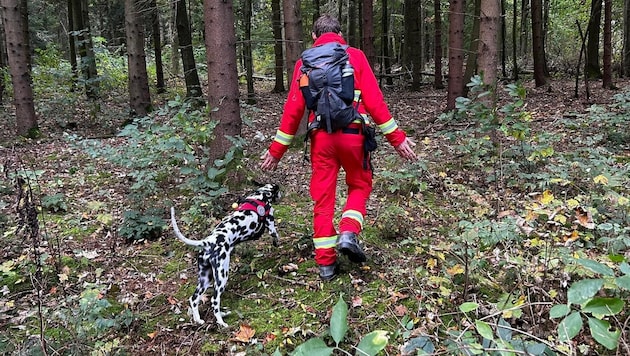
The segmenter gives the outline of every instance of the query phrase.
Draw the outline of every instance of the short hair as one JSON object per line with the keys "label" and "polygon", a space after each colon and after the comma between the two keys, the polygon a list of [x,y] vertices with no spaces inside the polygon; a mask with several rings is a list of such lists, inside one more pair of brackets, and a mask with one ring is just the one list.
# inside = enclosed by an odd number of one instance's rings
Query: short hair
{"label": "short hair", "polygon": [[341,31],[341,26],[339,21],[334,17],[328,14],[324,14],[315,21],[313,25],[313,32],[317,38],[324,33],[331,32],[339,34]]}

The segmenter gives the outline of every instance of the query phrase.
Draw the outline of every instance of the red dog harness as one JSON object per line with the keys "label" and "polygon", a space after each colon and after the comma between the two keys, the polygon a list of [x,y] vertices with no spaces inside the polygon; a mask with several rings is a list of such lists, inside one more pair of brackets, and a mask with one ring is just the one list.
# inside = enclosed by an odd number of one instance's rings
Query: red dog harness
{"label": "red dog harness", "polygon": [[241,211],[255,211],[259,216],[259,220],[269,215],[271,206],[267,204],[262,201],[255,199],[248,199],[241,201],[236,210]]}

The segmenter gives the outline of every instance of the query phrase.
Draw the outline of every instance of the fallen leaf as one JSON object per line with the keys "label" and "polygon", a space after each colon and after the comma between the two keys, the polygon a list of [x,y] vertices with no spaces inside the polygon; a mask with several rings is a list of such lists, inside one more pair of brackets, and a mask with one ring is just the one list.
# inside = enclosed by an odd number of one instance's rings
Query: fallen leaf
{"label": "fallen leaf", "polygon": [[593,178],[593,181],[598,184],[604,185],[608,185],[608,178],[601,174]]}
{"label": "fallen leaf", "polygon": [[591,213],[580,206],[579,206],[575,208],[575,210],[576,222],[582,226],[588,229],[594,229],[595,225],[593,221]]}
{"label": "fallen leaf", "polygon": [[573,230],[571,234],[564,236],[564,241],[567,242],[572,242],[576,241],[579,237],[579,234],[577,230]]}
{"label": "fallen leaf", "polygon": [[157,336],[158,332],[159,331],[155,331],[151,333],[148,333],[147,335],[150,339],[154,339]]}
{"label": "fallen leaf", "polygon": [[178,302],[173,296],[169,296],[167,299],[167,301],[170,303],[168,304],[174,305],[178,303]]}
{"label": "fallen leaf", "polygon": [[394,312],[396,316],[400,317],[404,316],[408,314],[408,310],[406,306],[402,305],[398,305],[394,307]]}
{"label": "fallen leaf", "polygon": [[245,324],[241,324],[238,332],[235,332],[235,336],[232,339],[232,341],[240,342],[245,343],[249,343],[254,336],[255,334],[255,330],[250,326]]}
{"label": "fallen leaf", "polygon": [[362,298],[358,295],[352,298],[352,307],[354,308],[362,306]]}
{"label": "fallen leaf", "polygon": [[554,200],[554,196],[552,192],[548,190],[545,190],[538,198],[538,199],[542,204],[546,205],[550,203]]}
{"label": "fallen leaf", "polygon": [[437,260],[434,258],[429,258],[426,263],[427,268],[432,270],[433,269],[437,266]]}
{"label": "fallen leaf", "polygon": [[464,267],[462,265],[458,264],[456,264],[456,265],[450,268],[447,268],[446,271],[450,276],[454,276],[459,274],[463,274],[465,271]]}

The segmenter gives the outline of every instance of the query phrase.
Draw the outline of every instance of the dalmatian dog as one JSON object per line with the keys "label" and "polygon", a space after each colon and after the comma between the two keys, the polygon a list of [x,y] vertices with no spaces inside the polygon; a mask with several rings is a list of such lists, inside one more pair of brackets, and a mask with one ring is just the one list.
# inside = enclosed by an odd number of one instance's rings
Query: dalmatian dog
{"label": "dalmatian dog", "polygon": [[267,228],[273,240],[274,247],[278,245],[278,235],[274,221],[274,208],[270,205],[280,198],[279,186],[275,184],[265,184],[252,193],[239,201],[238,207],[221,221],[205,239],[199,240],[193,240],[184,236],[179,229],[175,217],[175,209],[171,206],[171,221],[176,236],[187,245],[201,248],[198,257],[198,284],[193,294],[189,299],[193,321],[199,324],[203,324],[204,320],[200,318],[199,307],[203,295],[210,286],[212,279],[214,288],[211,300],[213,312],[218,324],[224,327],[229,327],[222,318],[230,313],[220,311],[220,298],[225,289],[228,279],[230,255],[236,245],[245,241],[259,239]]}

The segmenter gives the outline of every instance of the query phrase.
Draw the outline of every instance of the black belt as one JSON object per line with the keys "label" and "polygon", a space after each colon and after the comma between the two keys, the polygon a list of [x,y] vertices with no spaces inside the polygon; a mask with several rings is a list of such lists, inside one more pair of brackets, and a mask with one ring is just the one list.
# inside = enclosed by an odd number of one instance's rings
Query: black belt
{"label": "black belt", "polygon": [[348,128],[343,128],[341,129],[342,133],[349,134],[359,134],[360,132],[359,128],[354,128],[346,127]]}

